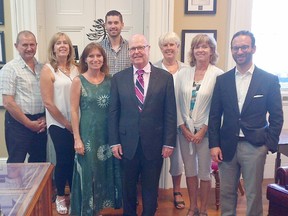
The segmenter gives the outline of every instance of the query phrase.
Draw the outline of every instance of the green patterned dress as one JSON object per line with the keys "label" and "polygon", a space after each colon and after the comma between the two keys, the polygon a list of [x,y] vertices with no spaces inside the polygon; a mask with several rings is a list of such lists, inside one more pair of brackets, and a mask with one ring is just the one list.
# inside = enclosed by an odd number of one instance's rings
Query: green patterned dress
{"label": "green patterned dress", "polygon": [[103,82],[97,85],[91,83],[80,74],[81,85],[80,108],[80,132],[81,138],[85,147],[85,152],[84,156],[76,154],[75,158],[72,189],[71,196],[70,214],[77,216],[93,216],[98,214],[103,208],[120,208],[122,204],[121,175],[120,174],[120,164],[119,160],[113,157],[111,150],[108,144],[108,109],[110,98],[110,94],[111,78],[106,76]]}

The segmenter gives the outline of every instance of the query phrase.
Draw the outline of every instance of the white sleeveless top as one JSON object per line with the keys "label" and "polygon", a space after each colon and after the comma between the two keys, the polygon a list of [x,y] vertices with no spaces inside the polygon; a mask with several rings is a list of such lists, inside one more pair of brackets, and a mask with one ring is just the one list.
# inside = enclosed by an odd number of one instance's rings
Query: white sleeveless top
{"label": "white sleeveless top", "polygon": [[[73,78],[75,78],[79,73],[77,67],[73,65],[70,70],[70,76],[67,75],[62,72],[58,69],[56,73],[50,63],[45,64],[48,66],[54,75],[55,79],[54,84],[54,102],[56,106],[66,119],[69,121],[71,120],[70,98],[70,90]],[[65,128],[65,126],[56,121],[52,116],[46,108],[46,119],[47,127],[48,129],[51,125],[55,125],[58,126],[62,128]]]}

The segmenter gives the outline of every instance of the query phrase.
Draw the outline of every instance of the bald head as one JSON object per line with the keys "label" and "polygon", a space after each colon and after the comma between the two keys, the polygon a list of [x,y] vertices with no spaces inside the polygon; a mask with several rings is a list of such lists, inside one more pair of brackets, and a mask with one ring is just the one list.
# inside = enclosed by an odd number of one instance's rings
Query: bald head
{"label": "bald head", "polygon": [[129,55],[131,63],[138,69],[143,69],[149,62],[149,57],[150,47],[147,40],[144,35],[139,34],[135,34],[134,36],[133,34],[129,40]]}
{"label": "bald head", "polygon": [[148,44],[147,40],[145,36],[141,34],[134,34],[134,36],[133,34],[129,40],[129,47],[131,42],[132,43],[135,41],[139,41],[140,40],[147,44]]}

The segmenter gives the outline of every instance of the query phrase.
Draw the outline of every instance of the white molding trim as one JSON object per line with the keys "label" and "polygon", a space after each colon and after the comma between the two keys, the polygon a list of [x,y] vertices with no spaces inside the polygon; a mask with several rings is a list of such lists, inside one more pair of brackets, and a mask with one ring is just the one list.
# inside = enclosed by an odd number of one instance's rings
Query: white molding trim
{"label": "white molding trim", "polygon": [[146,6],[145,7],[146,9],[144,13],[144,17],[146,18],[144,25],[144,34],[146,35],[151,46],[150,53],[150,60],[152,63],[158,61],[162,56],[162,54],[159,48],[158,43],[159,36],[168,31],[173,31],[174,17],[174,0],[162,0],[156,1],[150,0],[148,4],[145,1]]}
{"label": "white molding trim", "polygon": [[[33,32],[37,39],[37,27],[36,4],[36,0],[28,0],[30,1],[24,0],[12,0],[10,1],[11,9],[11,15],[12,35],[12,39],[15,43],[18,32],[19,32],[23,30],[28,30],[32,32]],[[19,54],[15,48],[13,51],[13,57],[15,57]],[[38,54],[36,53],[35,57],[37,58]]]}
{"label": "white molding trim", "polygon": [[57,26],[57,31],[60,32],[80,32],[84,30],[86,28],[83,26]]}
{"label": "white molding trim", "polygon": [[228,52],[226,63],[226,65],[227,71],[235,66],[235,64],[230,51],[230,42],[233,36],[237,31],[244,30],[251,30],[252,15],[253,1],[254,0],[232,0],[234,1],[230,1],[230,14],[229,31],[227,37],[229,38],[226,49]]}
{"label": "white molding trim", "polygon": [[8,158],[2,157],[0,157],[0,163],[7,163]]}
{"label": "white molding trim", "polygon": [[[150,61],[153,63],[157,61],[162,58],[162,54],[158,45],[158,40],[161,35],[169,31],[173,31],[174,25],[174,0],[159,0],[155,1],[151,0],[149,2],[145,1],[144,22],[144,34],[149,42],[151,47],[150,50]],[[170,173],[169,172],[170,166],[170,162],[169,158],[165,159],[164,158],[162,170],[159,183],[159,188],[171,188],[173,187]],[[182,187],[185,187],[185,184],[181,184]],[[184,179],[186,178],[181,178]]]}

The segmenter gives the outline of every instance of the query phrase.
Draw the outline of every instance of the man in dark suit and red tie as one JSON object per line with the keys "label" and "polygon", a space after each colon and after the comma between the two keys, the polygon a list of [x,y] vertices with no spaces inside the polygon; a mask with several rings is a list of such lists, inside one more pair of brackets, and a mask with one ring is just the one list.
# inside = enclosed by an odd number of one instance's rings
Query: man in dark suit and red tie
{"label": "man in dark suit and red tie", "polygon": [[231,50],[233,58],[236,63],[236,67],[220,76],[217,79],[212,99],[208,126],[209,138],[209,145],[212,159],[219,163],[221,190],[220,194],[221,198],[221,216],[236,215],[237,197],[237,190],[240,176],[242,173],[246,193],[247,203],[247,210],[246,215],[253,216],[258,216],[263,215],[262,194],[262,185],[265,161],[268,150],[274,153],[277,149],[279,138],[283,123],[283,115],[280,88],[278,77],[262,70],[253,64],[252,57],[256,50],[254,35],[248,31],[239,31],[233,37],[231,43]]}
{"label": "man in dark suit and red tie", "polygon": [[177,125],[176,120],[176,110],[173,79],[172,75],[166,71],[155,67],[149,62],[149,57],[150,47],[145,37],[138,34],[132,36],[129,42],[129,55],[132,66],[116,74],[112,77],[109,123],[109,143],[112,149],[113,155],[121,161],[123,166],[123,194],[124,216],[137,216],[137,183],[140,175],[142,190],[143,209],[142,216],[152,216],[156,213],[159,181],[163,160],[171,155],[176,142]]}

